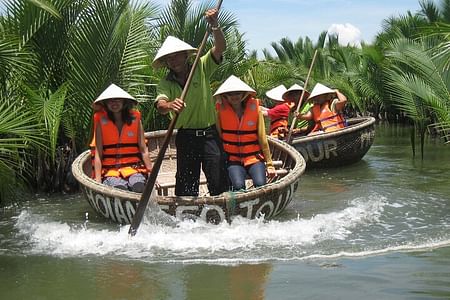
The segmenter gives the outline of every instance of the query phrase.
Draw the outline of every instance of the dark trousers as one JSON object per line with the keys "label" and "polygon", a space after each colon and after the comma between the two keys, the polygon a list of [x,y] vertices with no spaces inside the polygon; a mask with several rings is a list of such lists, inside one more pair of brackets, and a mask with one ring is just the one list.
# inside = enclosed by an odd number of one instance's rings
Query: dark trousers
{"label": "dark trousers", "polygon": [[199,192],[200,168],[202,168],[207,180],[207,185],[211,196],[217,195],[225,191],[229,190],[229,182],[227,173],[225,167],[225,159],[222,144],[218,135],[214,127],[203,130],[183,129],[179,129],[176,137],[177,159],[177,167],[175,193],[178,196],[198,196]]}

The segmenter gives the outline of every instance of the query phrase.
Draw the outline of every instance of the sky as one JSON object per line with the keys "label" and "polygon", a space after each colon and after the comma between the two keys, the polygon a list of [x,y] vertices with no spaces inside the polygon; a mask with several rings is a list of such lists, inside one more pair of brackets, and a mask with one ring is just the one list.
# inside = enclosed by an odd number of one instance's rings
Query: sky
{"label": "sky", "polygon": [[[244,38],[247,42],[247,50],[258,50],[267,49],[273,53],[271,43],[280,41],[284,36],[295,42],[300,37],[308,36],[315,43],[321,31],[329,31],[339,34],[339,42],[345,44],[358,44],[362,40],[370,44],[378,32],[382,31],[382,21],[391,16],[397,16],[401,14],[406,14],[408,10],[414,13],[420,9],[419,0],[223,0],[222,8],[234,14],[238,20],[240,32],[245,33]],[[167,4],[170,0],[157,0],[156,3]]]}

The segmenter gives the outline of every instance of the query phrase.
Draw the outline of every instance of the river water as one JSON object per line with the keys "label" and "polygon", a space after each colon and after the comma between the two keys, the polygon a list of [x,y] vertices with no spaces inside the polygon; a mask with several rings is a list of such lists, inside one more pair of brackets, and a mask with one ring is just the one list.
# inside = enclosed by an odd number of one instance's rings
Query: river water
{"label": "river water", "polygon": [[167,225],[143,223],[134,239],[128,237],[128,227],[107,222],[96,215],[81,195],[43,197],[39,195],[15,209],[6,209],[0,212],[0,299],[362,299],[450,299],[450,148],[432,140],[427,140],[424,160],[412,157],[408,129],[378,125],[375,142],[363,160],[353,165],[331,170],[308,170],[302,179],[293,201],[279,218],[272,221],[237,219],[231,224],[212,225],[186,220]]}

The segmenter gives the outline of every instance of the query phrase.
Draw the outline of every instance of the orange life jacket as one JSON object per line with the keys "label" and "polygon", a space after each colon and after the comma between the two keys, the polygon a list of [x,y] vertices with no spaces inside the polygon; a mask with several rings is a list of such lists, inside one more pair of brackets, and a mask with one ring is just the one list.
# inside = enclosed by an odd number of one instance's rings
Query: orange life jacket
{"label": "orange life jacket", "polygon": [[232,162],[238,162],[246,166],[265,160],[259,143],[258,136],[259,101],[252,97],[251,97],[246,100],[244,112],[240,120],[236,113],[228,102],[224,101],[224,103],[217,103],[216,108],[219,113],[224,151],[229,155],[228,160]]}
{"label": "orange life jacket", "polygon": [[270,135],[274,137],[284,137],[284,134],[288,131],[289,123],[289,112],[294,105],[294,103],[289,102],[285,102],[279,105],[285,105],[289,108],[288,113],[286,116],[281,116],[277,119],[271,121],[270,124]]}
{"label": "orange life jacket", "polygon": [[312,131],[316,131],[321,130],[325,132],[330,132],[338,130],[346,126],[346,122],[343,116],[339,113],[337,114],[331,111],[329,102],[322,103],[324,104],[315,103],[312,109],[315,125]]}
{"label": "orange life jacket", "polygon": [[283,117],[281,118],[276,119],[272,121],[271,120],[270,133],[272,135],[277,135],[280,129],[282,131],[286,129],[287,129],[288,123],[288,119]]}
{"label": "orange life jacket", "polygon": [[[100,125],[101,127],[103,147],[102,160],[102,176],[107,177],[121,177],[126,178],[137,173],[148,173],[143,163],[139,147],[139,126],[141,119],[141,115],[139,111],[134,110],[131,112],[133,119],[130,125],[125,123],[122,128],[122,132],[119,134],[117,126],[109,119],[105,111],[96,112],[94,115],[94,127]],[[95,154],[95,133],[91,145],[91,156]]]}

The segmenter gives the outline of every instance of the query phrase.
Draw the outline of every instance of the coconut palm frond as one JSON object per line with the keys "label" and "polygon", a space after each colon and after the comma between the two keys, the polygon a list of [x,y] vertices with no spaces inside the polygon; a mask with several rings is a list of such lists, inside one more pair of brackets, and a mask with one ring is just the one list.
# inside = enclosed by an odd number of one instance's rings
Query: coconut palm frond
{"label": "coconut palm frond", "polygon": [[[63,126],[64,134],[71,142],[71,147],[75,150],[73,151],[77,152],[76,147],[76,140],[78,136],[77,129],[73,121],[73,118],[67,117],[66,118],[62,118],[62,124]],[[74,115],[73,111],[65,110],[61,113],[65,116],[74,116]]]}
{"label": "coconut palm frond", "polygon": [[325,48],[327,39],[327,33],[328,35],[327,31],[322,31],[319,36],[317,42],[317,47],[320,48]]}
{"label": "coconut palm frond", "polygon": [[9,1],[5,3],[6,11],[6,20],[8,32],[9,34],[20,37],[19,49],[25,46],[31,40],[35,33],[39,31],[49,20],[55,17],[61,19],[60,8],[68,2],[67,0],[55,0],[51,3],[44,0],[20,0],[16,1]]}
{"label": "coconut palm frond", "polygon": [[33,146],[37,146],[44,147],[45,140],[41,133],[42,133],[42,127],[37,121],[35,116],[29,111],[19,109],[6,101],[1,101],[0,106],[0,139],[9,143],[11,148],[16,149],[26,149]]}
{"label": "coconut palm frond", "polygon": [[[277,43],[273,42],[272,41],[271,46],[275,52],[278,58],[278,60],[285,63],[288,62],[289,58],[289,57],[283,47]],[[268,54],[269,56],[270,59],[271,57],[268,51],[266,51],[265,55]]]}
{"label": "coconut palm frond", "polygon": [[[244,38],[244,34],[239,33],[237,29],[232,30],[234,31],[229,31],[226,35],[227,45],[227,49],[225,50],[223,63],[220,64],[218,70],[214,73],[214,77],[213,77],[215,81],[221,81],[227,78],[233,74],[239,77],[247,71],[251,66],[254,62],[246,58],[246,42]],[[215,88],[213,85],[213,91]]]}
{"label": "coconut palm frond", "polygon": [[419,0],[419,4],[421,8],[419,14],[423,16],[430,22],[434,22],[439,21],[440,17],[441,17],[439,9],[436,4],[432,1],[426,0]]}
{"label": "coconut palm frond", "polygon": [[45,11],[49,13],[54,17],[62,19],[62,17],[57,8],[50,2],[43,0],[29,0],[29,2]]}
{"label": "coconut palm frond", "polygon": [[391,40],[400,38],[404,37],[412,39],[417,37],[420,33],[422,27],[428,25],[427,20],[422,16],[417,14],[413,14],[409,11],[405,14],[401,15],[397,17],[391,17],[384,20],[382,24],[383,32],[377,36],[377,39],[382,41],[387,42]]}
{"label": "coconut palm frond", "polygon": [[155,18],[156,6],[141,5],[130,6],[127,1],[116,0],[106,1],[95,0],[92,5],[85,8],[77,21],[76,27],[73,28],[72,38],[68,53],[71,63],[68,74],[71,86],[71,92],[67,100],[67,111],[75,114],[67,118],[73,118],[72,123],[80,132],[79,138],[82,145],[86,145],[90,130],[92,113],[91,103],[110,83],[116,83],[126,90],[142,99],[149,99],[143,83],[147,80],[145,76],[149,71],[148,65],[150,60],[148,48],[149,43],[148,32],[145,26],[147,19]]}
{"label": "coconut palm frond", "polygon": [[31,54],[26,51],[17,51],[17,44],[12,37],[8,36],[0,39],[0,79],[3,83],[12,73],[25,73],[30,70],[34,69],[33,64],[30,58]]}
{"label": "coconut palm frond", "polygon": [[307,71],[303,70],[299,72],[299,69],[294,66],[290,64],[283,64],[279,62],[267,61],[263,62],[259,62],[258,64],[254,64],[244,77],[244,81],[250,84],[256,90],[258,95],[262,98],[266,91],[278,85],[283,84],[286,86],[290,86],[294,83],[299,83],[304,81]]}
{"label": "coconut palm frond", "polygon": [[443,22],[448,23],[450,22],[450,1],[448,0],[441,0],[440,10],[440,14]]}
{"label": "coconut palm frond", "polygon": [[149,69],[150,60],[149,53],[146,48],[147,45],[151,44],[149,31],[145,23],[146,19],[156,14],[156,8],[147,6],[136,6],[128,9],[125,13],[121,15],[118,24],[122,24],[114,29],[113,38],[119,40],[114,43],[119,49],[123,49],[119,63],[118,80],[123,86],[128,87],[128,90],[131,94],[136,95],[137,99],[142,101],[150,99],[150,97],[143,88],[148,81],[148,77],[145,70]]}
{"label": "coconut palm frond", "polygon": [[434,42],[429,48],[432,55],[433,59],[437,60],[442,61],[442,70],[450,70],[450,24],[438,22],[432,25],[424,27],[423,31],[425,35],[429,38],[438,37]]}
{"label": "coconut palm frond", "polygon": [[265,48],[263,50],[262,48],[262,53],[265,61],[273,61],[277,59],[271,54],[269,49]]}
{"label": "coconut palm frond", "polygon": [[33,114],[45,125],[47,136],[50,142],[49,149],[51,162],[54,162],[56,157],[56,152],[59,130],[67,92],[68,88],[68,84],[62,84],[56,92],[46,91],[35,92],[27,86],[23,86],[23,90],[27,95],[28,106]]}
{"label": "coconut palm frond", "polygon": [[27,158],[30,152],[34,147],[45,149],[45,139],[42,134],[42,127],[37,121],[35,117],[30,111],[18,108],[14,105],[19,101],[14,101],[10,102],[0,99],[0,202],[4,203],[5,199],[12,199],[18,186],[22,185],[24,175],[31,171],[28,167]]}
{"label": "coconut palm frond", "polygon": [[[202,2],[195,6],[190,4],[190,9],[184,21],[184,29],[182,37],[183,40],[196,47],[200,45],[202,41],[206,31],[208,30],[208,25],[204,17],[204,13],[208,8],[213,7],[208,3]],[[210,44],[205,47],[207,49],[211,47]],[[211,42],[211,40],[208,41]]]}
{"label": "coconut palm frond", "polygon": [[[447,95],[439,95],[435,93],[435,90],[432,90],[426,95],[425,102],[432,114],[433,119],[434,123],[430,125],[438,130],[442,135],[445,140],[449,140],[448,138],[450,134],[449,128],[446,124],[450,124],[450,93],[447,93]],[[447,101],[444,100],[447,99]]]}
{"label": "coconut palm frond", "polygon": [[414,74],[409,74],[402,71],[397,68],[387,71],[388,75],[388,89],[393,97],[396,106],[404,112],[413,122],[415,126],[412,130],[411,135],[411,144],[414,157],[415,153],[415,131],[418,131],[420,136],[421,152],[422,160],[424,156],[424,138],[427,126],[429,125],[431,120],[429,112],[421,96],[427,93],[429,87],[426,82]]}
{"label": "coconut palm frond", "polygon": [[[175,36],[181,39],[184,39],[185,24],[191,5],[191,0],[172,0],[169,4],[161,13],[157,21],[157,25],[160,29],[161,33],[161,42],[169,35]],[[188,43],[190,43],[194,41],[184,40]]]}
{"label": "coconut palm frond", "polygon": [[329,79],[328,82],[329,86],[342,92],[347,97],[348,101],[347,107],[348,105],[355,110],[362,112],[366,111],[365,110],[365,104],[358,93],[358,89],[355,88],[354,82],[345,78],[336,76]]}
{"label": "coconut palm frond", "polygon": [[429,121],[425,104],[420,96],[426,94],[429,88],[425,82],[415,75],[406,73],[396,68],[387,71],[387,89],[393,97],[396,106],[400,108],[412,121],[422,123]]}
{"label": "coconut palm frond", "polygon": [[398,66],[406,70],[414,70],[415,74],[439,90],[438,93],[446,93],[447,89],[446,83],[443,80],[442,74],[428,53],[418,44],[410,40],[404,39],[399,39],[392,43],[391,42],[392,51],[388,51],[385,55],[389,58]]}
{"label": "coconut palm frond", "polygon": [[282,48],[283,49],[285,54],[289,59],[290,61],[294,63],[296,58],[298,55],[296,52],[296,48],[295,48],[293,43],[290,39],[286,38],[282,38],[279,43]]}

